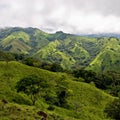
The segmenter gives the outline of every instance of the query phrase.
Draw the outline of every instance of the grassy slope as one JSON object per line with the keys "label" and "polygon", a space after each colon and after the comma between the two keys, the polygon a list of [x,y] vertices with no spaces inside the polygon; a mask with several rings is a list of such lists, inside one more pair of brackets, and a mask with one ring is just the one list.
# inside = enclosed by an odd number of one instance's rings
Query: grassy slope
{"label": "grassy slope", "polygon": [[120,39],[114,38],[100,37],[102,38],[92,38],[85,36],[78,36],[66,34],[60,31],[54,34],[48,34],[38,29],[30,28],[25,29],[21,28],[8,28],[10,29],[3,30],[0,34],[0,48],[3,50],[11,52],[28,54],[34,57],[34,56],[40,59],[42,59],[51,62],[56,62],[60,64],[64,68],[69,69],[73,68],[86,67],[89,65],[88,69],[92,69],[92,70],[100,72],[102,71],[106,71],[110,69],[114,71],[118,71],[120,66],[120,59],[119,61],[120,55]]}
{"label": "grassy slope", "polygon": [[28,51],[32,48],[25,43],[31,42],[30,41],[30,39],[28,34],[22,31],[18,31],[20,32],[14,32],[9,35],[1,40],[0,45],[4,50],[8,50],[9,52],[24,53],[24,54],[28,53]]}
{"label": "grassy slope", "polygon": [[66,53],[59,50],[58,48],[61,44],[61,41],[57,40],[50,42],[49,44],[41,49],[34,55],[35,57],[44,59],[49,61],[54,62],[54,61],[60,63],[63,68],[69,68],[67,69],[71,68],[68,66],[72,66],[75,62],[74,58],[73,60],[72,57],[68,54],[66,54]]}
{"label": "grassy slope", "polygon": [[36,30],[34,34],[36,44],[36,48],[39,49],[40,49],[45,46],[49,43],[49,40],[47,38],[48,34],[42,31],[38,30]]}
{"label": "grassy slope", "polygon": [[42,58],[49,61],[54,62],[60,63],[63,68],[69,69],[73,66],[78,63],[78,64],[83,63],[83,62],[88,60],[90,57],[90,56],[87,50],[86,50],[82,47],[81,42],[80,40],[73,39],[74,37],[72,38],[67,38],[63,40],[56,40],[51,42],[47,45],[45,46],[36,53],[35,54],[34,56],[38,58]]}
{"label": "grassy slope", "polygon": [[[101,120],[105,119],[103,114],[103,110],[105,106],[105,104],[113,99],[111,96],[98,89],[92,85],[81,82],[73,81],[74,78],[63,73],[55,73],[40,69],[31,67],[15,62],[6,63],[4,62],[0,62],[0,86],[1,84],[0,91],[0,99],[5,99],[9,101],[9,103],[6,109],[4,110],[0,109],[0,119],[5,120],[11,120],[15,119],[20,120],[18,119],[24,120],[22,119],[31,120],[40,119],[40,117],[35,113],[39,110],[44,110],[49,116],[48,115],[48,120],[53,120],[53,118],[49,115],[53,115],[55,116],[57,120],[59,120],[63,118],[65,120],[92,120]],[[12,101],[16,100],[18,102],[22,100],[28,104],[30,103],[30,99],[26,95],[19,93],[21,94],[16,93],[16,92],[14,88],[16,84],[17,81],[26,76],[30,75],[34,74],[45,77],[45,79],[47,79],[54,84],[54,80],[59,80],[62,75],[66,76],[66,80],[70,83],[68,85],[71,92],[71,95],[67,100],[71,108],[67,109],[61,108],[60,107],[56,107],[54,111],[51,111],[47,110],[48,105],[41,99],[38,100],[36,106],[23,105],[17,104]]]}
{"label": "grassy slope", "polygon": [[111,71],[115,71],[120,72],[120,68],[119,70],[120,66],[120,40],[114,39],[116,38],[111,38],[104,46],[103,50],[101,50],[101,51],[96,57],[90,64],[87,69],[90,69],[97,72],[101,72],[104,71],[102,72]]}

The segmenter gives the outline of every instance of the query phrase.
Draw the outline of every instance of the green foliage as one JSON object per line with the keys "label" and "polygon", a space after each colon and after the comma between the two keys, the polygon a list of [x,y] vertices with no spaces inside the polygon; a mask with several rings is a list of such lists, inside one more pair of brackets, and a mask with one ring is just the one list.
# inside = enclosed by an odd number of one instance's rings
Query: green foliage
{"label": "green foliage", "polygon": [[24,95],[20,94],[18,94],[14,93],[14,98],[13,96],[12,101],[16,103],[20,104],[24,105],[22,104],[27,105],[32,105],[31,101]]}
{"label": "green foliage", "polygon": [[[96,73],[90,70],[91,71],[87,70],[82,69],[78,70],[73,71],[74,76],[78,78],[83,78],[84,80],[84,82],[91,83],[89,82],[94,82],[95,86],[101,89],[107,90],[105,89],[110,89],[110,93],[113,95],[117,96],[117,95],[119,91],[120,82],[119,80],[120,76],[119,78],[115,77],[115,75],[114,73],[111,74],[105,73],[107,74],[99,74],[101,73],[96,74]],[[80,81],[78,80],[77,80],[75,81]],[[114,74],[114,76],[112,75],[113,74]]]}
{"label": "green foliage", "polygon": [[55,72],[59,72],[63,71],[62,67],[58,64],[57,63],[53,63],[50,69],[51,71]]}
{"label": "green foliage", "polygon": [[28,58],[22,59],[22,63],[26,64],[27,65],[40,68],[44,69],[55,72],[62,72],[63,70],[63,69],[59,64],[55,63],[44,62],[39,60],[36,58],[30,57],[26,57]]}
{"label": "green foliage", "polygon": [[14,57],[13,54],[6,52],[0,51],[0,60],[5,61],[8,63],[8,62],[16,59]]}
{"label": "green foliage", "polygon": [[87,71],[83,69],[79,69],[81,70],[77,70],[73,71],[74,76],[78,78],[81,77],[85,79],[85,82],[89,83],[90,82],[95,80],[96,78],[96,73],[92,71]]}
{"label": "green foliage", "polygon": [[[120,94],[120,74],[112,71],[110,73],[110,71],[106,73],[102,74],[98,73],[96,74],[95,72],[83,69],[79,69],[81,70],[77,70],[73,71],[73,75],[79,79],[75,79],[75,81],[83,81],[91,84],[91,82],[98,88],[103,89],[112,95],[118,97]],[[84,80],[81,80],[82,79]]]}
{"label": "green foliage", "polygon": [[120,44],[120,40],[115,38],[109,38],[104,45],[104,49],[101,50],[99,54],[97,54],[96,58],[91,62],[87,69],[89,70],[93,70],[97,72],[105,72],[110,70],[113,71],[120,72],[118,69],[120,67],[119,64],[120,66],[119,61],[120,56],[119,52],[120,48],[119,42]]}
{"label": "green foliage", "polygon": [[65,69],[69,70],[83,67],[87,67],[86,70],[91,70],[97,72],[106,72],[110,70],[120,72],[118,68],[120,67],[120,59],[119,61],[120,56],[119,51],[120,53],[120,39],[112,37],[101,37],[97,38],[93,37],[81,36],[73,35],[64,33],[61,31],[59,31],[54,34],[49,34],[35,28],[22,28],[14,27],[16,28],[12,28],[2,29],[0,35],[0,48],[5,51],[9,51],[14,53],[18,53],[28,55],[32,57],[35,57],[44,61],[46,61],[52,63],[57,63]]}
{"label": "green foliage", "polygon": [[23,119],[28,120],[42,119],[40,118],[42,117],[38,115],[37,112],[38,111],[40,110],[32,106],[31,107],[26,105],[21,105],[13,103],[9,103],[6,107],[5,109],[0,109],[0,119],[3,120],[25,120]]}
{"label": "green foliage", "polygon": [[[48,120],[53,120],[54,118],[53,117],[58,120],[62,119],[79,120],[101,120],[105,119],[103,111],[105,107],[105,105],[114,99],[115,98],[98,89],[94,86],[83,82],[77,81],[74,80],[77,79],[70,75],[64,73],[52,72],[34,67],[32,67],[16,62],[11,62],[7,65],[6,66],[6,62],[0,62],[0,86],[1,84],[0,91],[0,100],[4,98],[5,99],[9,102],[5,110],[1,110],[0,112],[0,116],[1,116],[3,120],[6,119],[12,120],[14,119],[21,120],[26,119],[30,120],[41,119],[41,117],[36,114],[39,110],[45,111],[48,115]],[[45,80],[50,85],[46,88],[42,90],[39,95],[37,100],[35,106],[31,106],[32,103],[30,97],[23,92],[17,93],[15,89],[17,82],[24,78],[25,78],[31,77],[29,76],[34,75]],[[56,108],[53,110],[48,110],[49,105],[50,106],[54,106]],[[61,93],[65,101],[61,101]],[[58,104],[62,106],[60,107],[56,106],[55,103],[60,103]],[[62,91],[65,91],[65,94],[62,94]],[[11,112],[9,110],[11,109],[15,109]],[[18,111],[19,107],[21,111]],[[62,103],[63,102],[64,104],[59,104]],[[17,108],[15,107],[13,106],[17,106]],[[19,103],[17,104],[14,103]]]}
{"label": "green foliage", "polygon": [[104,111],[107,115],[107,117],[111,117],[112,119],[119,120],[120,118],[120,99],[115,99],[115,100],[106,105],[106,107]]}
{"label": "green foliage", "polygon": [[48,110],[52,111],[56,108],[54,106],[50,105],[48,108]]}
{"label": "green foliage", "polygon": [[35,66],[36,68],[38,64],[39,65],[38,61],[39,62],[37,59],[30,57],[23,59],[22,62],[23,63],[30,66]]}
{"label": "green foliage", "polygon": [[62,75],[64,76],[60,76],[62,77],[58,80],[60,81],[57,81],[57,85],[56,88],[57,92],[58,102],[56,104],[59,106],[63,107],[67,107],[67,99],[68,95],[67,97],[68,84],[66,80],[66,76]]}
{"label": "green foliage", "polygon": [[17,90],[17,92],[23,92],[28,95],[30,95],[33,105],[35,105],[36,100],[38,99],[38,95],[40,92],[44,92],[46,87],[48,87],[47,83],[48,82],[43,79],[43,78],[35,76],[36,75],[33,75],[26,77],[17,82],[16,88]]}
{"label": "green foliage", "polygon": [[[36,113],[41,110],[47,112],[49,120],[57,119],[72,120],[109,120],[111,119],[104,116],[104,108],[109,117],[113,117],[117,116],[113,110],[113,114],[106,108],[109,106],[116,110],[114,111],[119,111],[119,101],[115,100],[111,105],[111,102],[115,98],[96,88],[97,87],[103,89],[109,93],[116,96],[120,96],[120,84],[119,80],[120,76],[119,72],[120,60],[119,61],[120,55],[120,39],[103,37],[99,38],[85,37],[67,34],[60,31],[54,34],[48,34],[38,29],[34,28],[15,28],[11,28],[5,29],[0,31],[0,46],[1,50],[8,51],[15,53],[15,54],[0,52],[0,60],[9,62],[7,65],[6,62],[0,62],[0,99],[6,99],[9,103],[5,110],[0,109],[0,116],[2,120],[7,119],[11,120],[15,119],[20,120],[26,119],[30,120],[41,119]],[[85,68],[86,69],[78,70],[74,71],[75,79],[71,74],[59,73],[63,68],[67,70],[73,70],[77,68]],[[16,62],[10,62],[14,59],[22,62],[26,64],[26,65]],[[17,88],[20,93],[17,93],[15,89],[15,85]],[[109,105],[105,108],[107,102]],[[39,69],[41,68],[47,69],[48,70]],[[36,106],[28,106],[34,104]],[[116,116],[110,116],[110,114],[114,115]]]}
{"label": "green foliage", "polygon": [[7,36],[5,36],[5,39],[4,37],[0,43],[1,48],[3,48],[3,50],[16,53],[21,53],[28,54],[28,50],[30,50],[30,46],[27,45],[29,41],[29,35],[26,33],[22,31],[16,31]]}

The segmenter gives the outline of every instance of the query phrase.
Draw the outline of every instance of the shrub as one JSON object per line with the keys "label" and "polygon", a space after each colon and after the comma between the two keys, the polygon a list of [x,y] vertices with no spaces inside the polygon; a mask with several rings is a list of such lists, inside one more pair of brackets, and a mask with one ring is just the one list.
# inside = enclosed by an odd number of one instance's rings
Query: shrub
{"label": "shrub", "polygon": [[48,107],[48,111],[49,110],[53,111],[55,108],[55,107],[51,105]]}
{"label": "shrub", "polygon": [[114,101],[106,105],[106,107],[104,111],[107,115],[107,117],[111,117],[111,118],[116,120],[120,120],[120,99],[115,99]]}

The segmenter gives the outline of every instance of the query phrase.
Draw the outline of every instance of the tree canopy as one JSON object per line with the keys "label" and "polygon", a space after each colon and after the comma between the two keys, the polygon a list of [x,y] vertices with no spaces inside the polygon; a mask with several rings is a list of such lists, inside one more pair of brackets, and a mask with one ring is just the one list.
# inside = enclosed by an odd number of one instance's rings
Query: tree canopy
{"label": "tree canopy", "polygon": [[48,85],[47,83],[45,79],[44,81],[44,78],[33,75],[30,75],[30,76],[23,78],[19,81],[18,81],[16,86],[17,92],[23,92],[31,97],[31,98],[33,105],[34,105],[37,99],[40,94],[38,93],[45,91],[45,87],[46,89]]}
{"label": "tree canopy", "polygon": [[104,111],[107,115],[107,117],[110,117],[115,120],[119,120],[120,118],[120,98],[118,99],[116,99],[112,102],[108,104],[107,105]]}

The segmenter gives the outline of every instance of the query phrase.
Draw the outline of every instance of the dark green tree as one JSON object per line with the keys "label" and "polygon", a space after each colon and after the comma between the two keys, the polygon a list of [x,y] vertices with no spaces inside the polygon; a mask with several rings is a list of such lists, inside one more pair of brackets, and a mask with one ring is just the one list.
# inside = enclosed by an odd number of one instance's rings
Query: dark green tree
{"label": "dark green tree", "polygon": [[85,82],[89,83],[90,82],[95,80],[96,78],[96,73],[90,70],[91,71],[83,70],[85,69],[81,69],[73,71],[74,76],[78,78],[81,77],[85,79]]}
{"label": "dark green tree", "polygon": [[104,111],[107,115],[107,117],[111,117],[111,118],[116,120],[120,120],[120,99],[115,99],[114,101],[106,105],[106,107]]}
{"label": "dark green tree", "polygon": [[63,74],[63,77],[62,75],[59,81],[57,81],[57,84],[56,88],[57,96],[58,100],[56,104],[56,105],[61,107],[65,107],[65,108],[69,107],[67,101],[68,95],[69,97],[68,90],[68,81],[67,83],[66,78]]}
{"label": "dark green tree", "polygon": [[7,54],[4,54],[4,58],[8,65],[8,62],[15,60],[13,55],[9,53],[5,53]]}
{"label": "dark green tree", "polygon": [[14,55],[8,52],[6,52],[0,51],[0,60],[3,60],[7,62],[7,65],[9,61],[15,60],[14,56],[12,56]]}
{"label": "dark green tree", "polygon": [[27,57],[29,58],[24,58],[26,59],[22,60],[23,63],[30,66],[33,66],[38,67],[34,65],[37,64],[38,64],[39,61],[36,59],[31,57]]}
{"label": "dark green tree", "polygon": [[16,88],[17,90],[17,92],[23,92],[28,95],[29,95],[34,106],[35,104],[36,100],[37,102],[38,96],[40,96],[40,93],[44,93],[46,89],[48,86],[48,84],[46,80],[41,77],[35,76],[36,75],[33,75],[26,77],[17,82]]}
{"label": "dark green tree", "polygon": [[54,63],[51,65],[51,69],[50,70],[54,72],[59,72],[63,71],[63,68],[59,65],[61,64]]}

